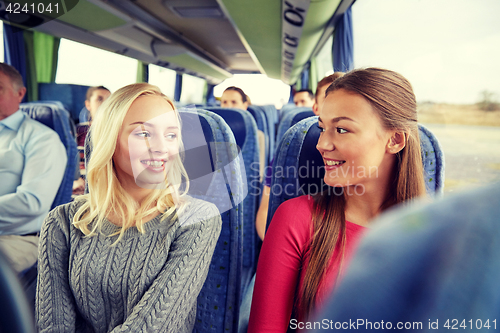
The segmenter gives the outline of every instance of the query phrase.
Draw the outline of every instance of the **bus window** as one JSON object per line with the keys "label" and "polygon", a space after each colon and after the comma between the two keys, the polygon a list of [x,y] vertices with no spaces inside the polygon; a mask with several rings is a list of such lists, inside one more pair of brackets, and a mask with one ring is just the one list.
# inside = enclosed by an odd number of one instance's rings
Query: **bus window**
{"label": "bus window", "polygon": [[3,33],[3,21],[0,21],[0,62],[4,62],[4,50]]}
{"label": "bus window", "polygon": [[61,39],[59,50],[58,63],[56,79],[56,83],[67,83],[94,86],[97,85],[103,85],[113,92],[123,86],[136,82],[137,68],[137,60],[110,52],[65,39]]}
{"label": "bus window", "polygon": [[172,70],[151,64],[148,67],[149,73],[149,77],[148,82],[159,87],[163,93],[172,99],[174,98],[175,87],[176,77],[176,72]]}
{"label": "bus window", "polygon": [[180,102],[186,104],[202,104],[204,103],[203,99],[203,95],[205,87],[205,80],[190,75],[184,74],[182,80],[182,91],[181,95]]}

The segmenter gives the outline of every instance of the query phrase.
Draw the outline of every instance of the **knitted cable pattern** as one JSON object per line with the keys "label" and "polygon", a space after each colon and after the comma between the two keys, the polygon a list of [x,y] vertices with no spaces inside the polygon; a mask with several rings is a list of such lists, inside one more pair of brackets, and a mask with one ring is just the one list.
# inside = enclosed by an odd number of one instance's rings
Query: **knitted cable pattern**
{"label": "knitted cable pattern", "polygon": [[197,297],[205,281],[212,256],[221,228],[220,215],[215,205],[189,197],[189,204],[183,213],[185,218],[161,221],[161,215],[144,224],[146,232],[142,234],[135,228],[128,229],[120,242],[111,247],[117,236],[110,236],[119,229],[110,222],[105,224],[100,235],[86,237],[70,223],[77,209],[78,202],[56,207],[45,220],[40,236],[39,257],[39,274],[37,284],[36,319],[39,332],[114,332],[191,332],[194,326]]}

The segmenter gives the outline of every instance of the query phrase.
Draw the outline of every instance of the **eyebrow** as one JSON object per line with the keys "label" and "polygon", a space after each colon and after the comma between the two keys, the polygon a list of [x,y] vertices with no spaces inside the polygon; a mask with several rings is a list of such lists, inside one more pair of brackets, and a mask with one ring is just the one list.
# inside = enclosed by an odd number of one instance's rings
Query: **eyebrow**
{"label": "eyebrow", "polygon": [[[142,125],[150,127],[154,127],[155,126],[150,123],[146,122],[136,122],[129,124],[129,126],[136,125]],[[168,129],[178,129],[178,126],[170,126],[168,127],[166,128]]]}
{"label": "eyebrow", "polygon": [[[332,119],[331,122],[334,123],[339,122],[341,120],[347,120],[349,121],[356,122],[356,121],[348,117],[342,116],[341,117],[337,117]],[[319,122],[323,122],[323,121],[320,116],[318,119]]]}

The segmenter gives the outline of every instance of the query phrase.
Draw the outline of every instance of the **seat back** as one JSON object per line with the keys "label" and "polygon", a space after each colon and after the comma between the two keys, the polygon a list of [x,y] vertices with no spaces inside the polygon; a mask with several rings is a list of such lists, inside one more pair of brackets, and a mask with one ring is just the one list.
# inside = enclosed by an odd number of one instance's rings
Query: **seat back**
{"label": "seat back", "polygon": [[243,261],[242,290],[248,285],[256,267],[258,238],[255,228],[255,220],[261,185],[259,179],[259,148],[257,138],[257,126],[255,121],[249,112],[238,109],[220,108],[207,108],[211,111],[222,117],[231,129],[236,139],[236,142],[242,153],[245,166],[246,179],[242,180],[247,184],[248,194],[243,202],[243,213],[244,217],[243,222]]}
{"label": "seat back", "polygon": [[242,251],[243,247],[243,199],[246,193],[243,180],[244,176],[244,165],[241,154],[237,149],[236,142],[229,127],[222,118],[208,111],[200,111],[196,112],[180,110],[182,125],[182,133],[185,149],[185,156],[184,163],[190,179],[190,195],[216,204],[221,212],[222,228],[213,256],[206,281],[198,297],[197,308],[197,315],[194,332],[234,332],[238,323],[238,313],[241,297]]}
{"label": "seat back", "polygon": [[[315,116],[300,121],[286,132],[278,148],[273,167],[273,172],[267,222],[268,227],[275,212],[280,204],[287,200],[298,196],[319,193],[323,189],[328,187],[323,180],[325,171],[322,157],[316,147],[321,130],[316,126],[319,118]],[[424,168],[424,178],[426,182],[426,192],[431,195],[442,194],[444,185],[444,156],[437,138],[426,128],[419,124],[419,135],[421,143],[421,151]],[[274,190],[276,189],[286,189],[286,191]]]}
{"label": "seat back", "polygon": [[71,201],[73,182],[77,165],[77,148],[74,134],[73,123],[67,111],[60,108],[54,103],[34,102],[20,104],[20,109],[34,119],[42,123],[55,131],[59,136],[66,150],[67,156],[67,164],[62,181],[55,198],[52,204],[51,209],[59,205],[67,203]]}
{"label": "seat back", "polygon": [[260,106],[252,105],[248,107],[247,111],[251,113],[253,117],[256,122],[258,130],[264,132],[265,140],[265,161],[266,165],[264,167],[268,165],[269,162],[270,142],[269,127],[267,121],[264,110]]}
{"label": "seat back", "polygon": [[289,111],[282,116],[281,120],[278,126],[278,130],[276,140],[279,146],[279,144],[284,135],[286,131],[299,121],[305,118],[309,117],[314,116],[314,114],[311,107],[297,107]]}
{"label": "seat back", "polygon": [[39,99],[42,101],[59,101],[63,104],[65,109],[69,111],[71,118],[77,123],[79,119],[79,114],[84,104],[86,97],[86,93],[89,87],[89,86],[70,84],[44,83],[38,83],[39,91]]}

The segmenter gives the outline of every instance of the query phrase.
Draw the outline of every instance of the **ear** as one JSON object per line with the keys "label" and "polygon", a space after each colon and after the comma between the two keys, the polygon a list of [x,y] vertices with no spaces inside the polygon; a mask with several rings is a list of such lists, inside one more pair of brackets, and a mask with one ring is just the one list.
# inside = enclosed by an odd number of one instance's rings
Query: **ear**
{"label": "ear", "polygon": [[319,116],[318,106],[317,102],[314,102],[313,106],[312,107],[313,113],[317,116]]}
{"label": "ear", "polygon": [[18,98],[18,100],[20,104],[23,99],[25,95],[26,91],[26,87],[24,87],[20,88],[17,92]]}
{"label": "ear", "polygon": [[387,145],[387,152],[391,154],[395,154],[399,152],[405,147],[406,143],[406,133],[402,131],[396,131],[392,133],[392,134]]}

